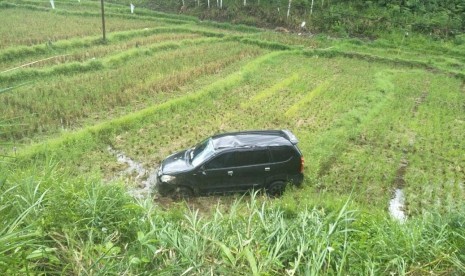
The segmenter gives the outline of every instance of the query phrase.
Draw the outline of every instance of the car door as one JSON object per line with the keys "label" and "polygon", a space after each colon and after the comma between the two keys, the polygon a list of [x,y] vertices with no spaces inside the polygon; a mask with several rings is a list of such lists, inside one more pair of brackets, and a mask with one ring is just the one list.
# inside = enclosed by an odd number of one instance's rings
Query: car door
{"label": "car door", "polygon": [[212,159],[206,162],[199,170],[197,174],[198,179],[199,187],[202,193],[212,194],[213,193],[221,193],[230,191],[232,183],[231,180],[232,172],[234,161],[234,152],[225,152],[216,156]]}
{"label": "car door", "polygon": [[234,167],[229,170],[230,177],[229,181],[229,185],[232,190],[239,191],[245,191],[251,189],[258,189],[264,187],[265,181],[270,172],[270,155],[267,148],[260,148],[256,149],[243,149],[234,153]]}
{"label": "car door", "polygon": [[277,180],[282,181],[288,181],[289,177],[299,173],[298,172],[300,167],[300,160],[297,156],[292,148],[288,146],[274,146],[270,147],[270,151],[272,159],[272,163],[270,165],[270,177],[266,182],[270,183]]}

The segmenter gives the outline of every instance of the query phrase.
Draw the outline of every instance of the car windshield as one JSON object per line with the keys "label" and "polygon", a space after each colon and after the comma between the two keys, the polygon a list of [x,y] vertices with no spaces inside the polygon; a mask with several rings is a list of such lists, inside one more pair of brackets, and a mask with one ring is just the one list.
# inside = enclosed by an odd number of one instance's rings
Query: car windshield
{"label": "car windshield", "polygon": [[192,164],[194,167],[197,166],[202,163],[214,154],[214,148],[213,143],[211,139],[209,139],[199,144],[191,153]]}

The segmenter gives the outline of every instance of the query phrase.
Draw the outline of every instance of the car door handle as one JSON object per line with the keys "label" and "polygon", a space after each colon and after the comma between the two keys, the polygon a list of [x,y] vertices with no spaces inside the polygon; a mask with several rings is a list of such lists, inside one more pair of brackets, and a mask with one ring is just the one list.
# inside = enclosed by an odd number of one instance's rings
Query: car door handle
{"label": "car door handle", "polygon": [[233,171],[229,171],[226,173],[230,176],[234,175],[233,174]]}
{"label": "car door handle", "polygon": [[270,167],[265,167],[265,171],[270,171]]}

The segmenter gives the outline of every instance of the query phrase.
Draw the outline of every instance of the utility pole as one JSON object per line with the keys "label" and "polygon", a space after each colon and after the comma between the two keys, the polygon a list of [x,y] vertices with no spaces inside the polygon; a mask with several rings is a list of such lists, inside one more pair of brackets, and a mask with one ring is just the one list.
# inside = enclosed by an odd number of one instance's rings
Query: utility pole
{"label": "utility pole", "polygon": [[105,25],[104,8],[104,0],[101,0],[101,7],[102,23],[103,39],[104,43],[106,40],[106,36]]}

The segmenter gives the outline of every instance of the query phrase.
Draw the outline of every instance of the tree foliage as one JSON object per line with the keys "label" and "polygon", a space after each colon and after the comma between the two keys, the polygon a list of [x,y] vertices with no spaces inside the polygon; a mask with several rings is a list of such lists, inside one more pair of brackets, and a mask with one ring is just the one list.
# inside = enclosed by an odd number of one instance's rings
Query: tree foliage
{"label": "tree foliage", "polygon": [[[241,0],[210,1],[209,7],[206,0],[161,0],[155,4],[147,0],[139,0],[140,5],[165,11],[179,12],[186,13],[193,14],[205,19],[222,20],[245,24],[263,26],[282,26],[299,31],[303,31],[300,26],[303,21],[307,22],[305,30],[313,32],[327,32],[344,36],[351,35],[374,36],[393,29],[408,32],[417,32],[437,37],[453,37],[465,31],[465,2],[461,0],[446,0],[442,1],[434,0],[425,1],[419,0],[356,0],[350,1],[342,0],[249,0],[245,2]],[[290,10],[288,15],[289,4]]]}

